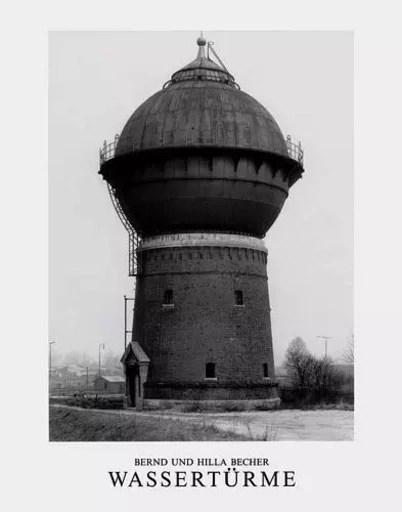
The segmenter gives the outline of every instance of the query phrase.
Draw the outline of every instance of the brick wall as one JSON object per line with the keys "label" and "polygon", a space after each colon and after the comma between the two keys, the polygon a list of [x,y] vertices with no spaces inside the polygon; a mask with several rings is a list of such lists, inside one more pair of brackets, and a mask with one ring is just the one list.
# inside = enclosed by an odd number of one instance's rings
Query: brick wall
{"label": "brick wall", "polygon": [[156,399],[183,400],[252,400],[277,398],[279,396],[277,383],[266,383],[253,385],[251,384],[225,384],[215,383],[200,383],[196,384],[192,383],[168,384],[145,383],[145,393],[146,397]]}
{"label": "brick wall", "polygon": [[[264,251],[254,249],[221,247],[176,247],[144,250],[140,252],[135,305],[134,338],[140,343],[151,360],[146,390],[147,398],[169,398],[169,392],[155,391],[166,385],[178,385],[172,393],[172,398],[180,398],[191,385],[203,384],[203,391],[197,391],[197,396],[233,399],[246,396],[264,398],[270,383],[264,378],[263,363],[268,364],[268,376],[275,381],[266,266],[267,256]],[[210,362],[215,363],[217,381],[205,381],[205,365]],[[163,306],[165,290],[173,290],[173,304]],[[242,290],[244,305],[235,305],[235,290]],[[242,387],[251,391],[239,391]],[[218,388],[229,390],[216,392]]]}

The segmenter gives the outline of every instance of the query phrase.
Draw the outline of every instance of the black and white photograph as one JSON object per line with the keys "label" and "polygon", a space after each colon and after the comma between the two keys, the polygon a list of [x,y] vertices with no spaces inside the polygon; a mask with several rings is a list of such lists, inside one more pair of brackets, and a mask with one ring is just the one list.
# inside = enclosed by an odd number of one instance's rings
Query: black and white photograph
{"label": "black and white photograph", "polygon": [[398,508],[400,331],[402,260],[399,144],[401,111],[400,18],[396,2],[320,1],[250,2],[151,2],[90,0],[47,2],[5,4],[2,20],[2,283],[2,468],[0,508],[6,511],[110,512],[134,510],[188,512],[262,510],[332,512]]}
{"label": "black and white photograph", "polygon": [[353,127],[354,36],[352,31],[82,31],[50,31],[48,52],[49,64],[49,323],[48,354],[49,442],[294,441],[354,441],[354,292],[353,257],[354,210]]}

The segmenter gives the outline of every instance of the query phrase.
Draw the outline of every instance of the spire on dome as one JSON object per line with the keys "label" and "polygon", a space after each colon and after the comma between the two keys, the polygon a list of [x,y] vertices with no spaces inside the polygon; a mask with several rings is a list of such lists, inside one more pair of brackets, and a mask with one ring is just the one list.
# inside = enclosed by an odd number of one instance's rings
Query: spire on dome
{"label": "spire on dome", "polygon": [[200,35],[201,36],[197,38],[197,44],[200,48],[204,47],[207,43],[206,39],[203,36],[203,31],[201,31]]}
{"label": "spire on dome", "polygon": [[219,82],[234,87],[239,88],[235,82],[234,78],[223,65],[223,64],[218,57],[219,64],[210,59],[205,53],[205,47],[210,45],[204,37],[202,31],[196,41],[198,46],[198,53],[196,59],[186,66],[174,73],[171,80],[166,83],[164,87],[168,87],[176,83],[186,81],[197,81],[201,80]]}

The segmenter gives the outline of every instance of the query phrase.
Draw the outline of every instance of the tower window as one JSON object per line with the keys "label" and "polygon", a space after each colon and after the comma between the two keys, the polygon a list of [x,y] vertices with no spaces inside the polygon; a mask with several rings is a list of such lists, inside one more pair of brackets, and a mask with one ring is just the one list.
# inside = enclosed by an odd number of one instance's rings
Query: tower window
{"label": "tower window", "polygon": [[216,378],[216,365],[213,363],[207,363],[206,366],[205,378],[210,379]]}
{"label": "tower window", "polygon": [[268,378],[268,365],[267,363],[263,363],[263,374],[264,378]]}
{"label": "tower window", "polygon": [[173,305],[173,290],[169,289],[164,291],[164,299],[163,304],[166,305]]}
{"label": "tower window", "polygon": [[239,290],[235,290],[235,304],[238,305],[242,305],[244,304],[243,299],[243,291]]}

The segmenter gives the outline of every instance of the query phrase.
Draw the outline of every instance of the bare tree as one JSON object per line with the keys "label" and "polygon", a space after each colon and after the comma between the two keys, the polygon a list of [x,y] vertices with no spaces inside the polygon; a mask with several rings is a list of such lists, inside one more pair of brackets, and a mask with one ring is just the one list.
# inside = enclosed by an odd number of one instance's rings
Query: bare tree
{"label": "bare tree", "polygon": [[340,382],[338,374],[334,367],[332,360],[327,357],[318,358],[310,354],[304,341],[298,337],[291,341],[286,352],[285,359],[285,364],[292,383],[293,388],[297,394],[300,401],[313,403],[334,398],[339,389]]}
{"label": "bare tree", "polygon": [[310,361],[309,360],[309,352],[303,338],[297,337],[290,342],[285,355],[285,365],[293,385],[298,388],[303,388],[306,384],[307,377],[309,370]]}
{"label": "bare tree", "polygon": [[286,363],[291,362],[299,361],[303,357],[309,353],[307,346],[303,339],[301,337],[297,337],[292,339],[289,344],[286,352],[285,359]]}
{"label": "bare tree", "polygon": [[354,364],[354,335],[353,335],[348,339],[347,344],[347,346],[344,352],[343,357],[343,361],[348,364]]}

